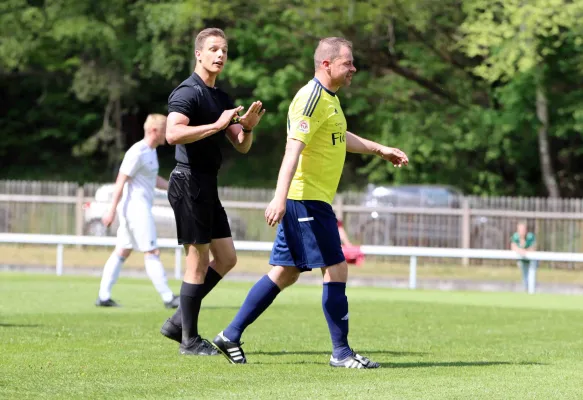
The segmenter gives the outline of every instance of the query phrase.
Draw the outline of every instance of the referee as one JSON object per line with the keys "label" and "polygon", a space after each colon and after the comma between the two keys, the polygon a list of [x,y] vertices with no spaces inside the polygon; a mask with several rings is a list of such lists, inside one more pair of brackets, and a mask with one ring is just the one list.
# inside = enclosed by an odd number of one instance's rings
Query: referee
{"label": "referee", "polygon": [[[252,130],[259,122],[265,111],[259,101],[254,102],[243,116],[239,117],[242,106],[237,107],[226,93],[215,87],[216,79],[223,69],[227,60],[228,46],[224,32],[217,28],[207,28],[198,33],[195,42],[196,67],[193,74],[179,85],[169,96],[166,138],[169,144],[176,145],[175,156],[177,163],[169,178],[168,198],[175,214],[178,243],[184,245],[186,256],[186,268],[180,292],[180,309],[161,327],[161,334],[180,343],[180,353],[187,355],[215,355],[218,351],[206,340],[202,339],[198,332],[198,317],[202,300],[236,263],[236,254],[226,213],[218,196],[217,176],[222,160],[220,146],[225,135],[239,153],[247,153],[252,145],[253,137]],[[209,250],[213,257],[213,262],[209,260]]]}

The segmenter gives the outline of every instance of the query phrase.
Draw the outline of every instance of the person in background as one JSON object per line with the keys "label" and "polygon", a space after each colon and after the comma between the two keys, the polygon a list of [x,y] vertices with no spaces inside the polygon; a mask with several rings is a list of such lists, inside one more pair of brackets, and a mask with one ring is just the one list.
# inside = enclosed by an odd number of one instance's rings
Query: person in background
{"label": "person in background", "polygon": [[[517,231],[511,236],[511,250],[515,251],[521,256],[525,256],[532,251],[536,251],[536,239],[534,233],[528,231],[526,221],[522,221],[517,224]],[[531,260],[524,258],[518,261],[518,265],[522,272],[522,276],[524,287],[528,292],[528,280],[529,270],[532,269],[535,275],[538,264],[537,260]]]}
{"label": "person in background", "polygon": [[96,306],[103,307],[116,307],[120,305],[111,298],[112,288],[117,280],[123,264],[134,249],[144,253],[144,262],[146,271],[154,286],[161,297],[166,308],[177,308],[179,304],[179,297],[174,294],[168,285],[165,271],[160,259],[160,252],[157,245],[157,235],[152,210],[154,200],[155,188],[167,190],[168,182],[158,175],[159,166],[156,148],[165,144],[166,116],[159,114],[150,114],[147,118],[144,125],[144,139],[134,144],[126,153],[120,166],[113,193],[112,203],[107,213],[103,216],[102,221],[106,227],[110,227],[118,213],[119,219],[119,227],[117,231],[117,242],[116,247],[104,266]]}

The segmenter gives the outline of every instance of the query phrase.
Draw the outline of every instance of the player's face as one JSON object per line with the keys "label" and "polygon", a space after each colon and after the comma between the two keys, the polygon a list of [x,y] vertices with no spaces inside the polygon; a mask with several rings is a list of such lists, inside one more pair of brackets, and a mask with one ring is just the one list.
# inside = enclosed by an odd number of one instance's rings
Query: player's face
{"label": "player's face", "polygon": [[166,142],[165,138],[166,126],[166,121],[163,121],[165,122],[156,125],[152,131],[153,137],[154,135],[155,140],[158,145],[164,145]]}
{"label": "player's face", "polygon": [[196,50],[195,54],[197,58],[197,62],[201,63],[202,67],[212,74],[218,74],[222,71],[227,60],[228,47],[227,42],[224,38],[216,36],[209,36],[204,42],[201,50]]}
{"label": "player's face", "polygon": [[330,65],[331,69],[330,70],[332,81],[335,85],[339,87],[346,86],[350,85],[352,80],[353,75],[356,71],[353,62],[354,61],[351,49],[347,47],[342,47],[339,57],[334,60]]}

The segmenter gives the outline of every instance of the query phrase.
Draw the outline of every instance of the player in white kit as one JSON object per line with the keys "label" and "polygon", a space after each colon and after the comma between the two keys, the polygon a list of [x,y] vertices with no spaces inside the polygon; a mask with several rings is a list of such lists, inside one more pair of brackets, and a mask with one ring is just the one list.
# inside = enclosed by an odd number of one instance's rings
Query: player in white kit
{"label": "player in white kit", "polygon": [[157,146],[165,144],[166,117],[160,114],[151,114],[147,117],[144,127],[145,134],[144,139],[134,144],[126,153],[119,170],[114,189],[111,208],[107,214],[103,216],[102,221],[105,226],[110,226],[114,220],[117,212],[119,219],[116,248],[111,255],[104,266],[98,298],[95,306],[110,307],[119,306],[111,297],[111,290],[118,277],[123,263],[134,249],[144,253],[144,261],[146,271],[167,308],[177,308],[179,304],[179,296],[175,296],[168,285],[165,271],[159,257],[160,252],[157,246],[156,229],[151,209],[153,205],[155,187],[167,190],[168,186],[168,181],[158,175],[159,166],[156,150]]}

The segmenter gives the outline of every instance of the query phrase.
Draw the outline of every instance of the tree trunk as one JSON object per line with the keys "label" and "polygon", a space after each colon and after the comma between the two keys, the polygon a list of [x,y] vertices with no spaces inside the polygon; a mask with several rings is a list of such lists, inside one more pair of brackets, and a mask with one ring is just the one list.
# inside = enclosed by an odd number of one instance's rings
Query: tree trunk
{"label": "tree trunk", "polygon": [[538,131],[538,137],[540,160],[541,170],[543,181],[547,189],[549,197],[554,198],[559,198],[560,194],[552,164],[550,153],[548,135],[549,126],[548,109],[548,104],[546,94],[542,82],[538,82],[536,92],[536,107],[537,117],[540,123]]}

